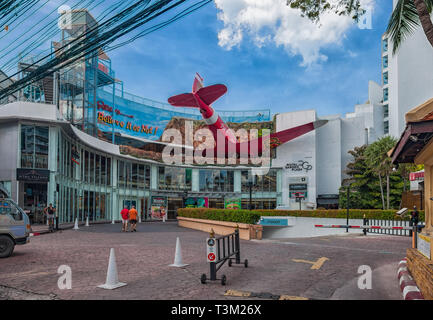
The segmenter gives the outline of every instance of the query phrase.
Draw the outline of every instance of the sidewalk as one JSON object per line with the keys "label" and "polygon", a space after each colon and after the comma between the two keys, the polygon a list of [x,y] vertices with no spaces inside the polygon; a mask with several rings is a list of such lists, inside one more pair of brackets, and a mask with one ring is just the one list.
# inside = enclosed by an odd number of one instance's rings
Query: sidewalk
{"label": "sidewalk", "polygon": [[[39,224],[37,225],[31,225],[32,233],[35,234],[42,234],[49,233],[48,226],[46,225]],[[62,230],[71,229],[74,227],[75,223],[61,223],[63,224],[59,224],[59,230]],[[113,222],[111,221],[106,220],[104,221],[91,222],[88,224],[92,225],[97,224],[105,224]],[[78,222],[78,226],[80,227],[84,227],[85,226],[85,222]],[[114,221],[117,222],[119,221]]]}

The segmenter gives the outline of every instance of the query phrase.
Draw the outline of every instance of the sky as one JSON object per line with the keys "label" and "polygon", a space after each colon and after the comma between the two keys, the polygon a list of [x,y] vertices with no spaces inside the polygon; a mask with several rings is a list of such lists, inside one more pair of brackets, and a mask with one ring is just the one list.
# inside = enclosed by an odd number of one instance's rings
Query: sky
{"label": "sky", "polygon": [[[381,84],[381,36],[385,31],[392,9],[392,2],[388,0],[363,0],[371,15],[371,28],[362,29],[348,17],[326,14],[321,19],[320,26],[300,16],[299,11],[287,7],[284,0],[215,0],[197,11],[157,31],[119,48],[109,52],[116,78],[123,81],[125,91],[150,99],[165,102],[172,95],[190,91],[194,76],[197,71],[204,79],[205,85],[224,83],[229,91],[213,105],[218,110],[241,110],[270,109],[272,114],[315,108],[319,116],[353,112],[354,105],[368,101],[368,81],[372,80]],[[44,12],[31,17],[29,23],[35,22],[43,17]],[[49,2],[50,7],[55,8],[61,0]],[[103,2],[107,6],[115,0]],[[6,39],[0,39],[0,48]],[[192,3],[198,0],[191,0],[186,3]],[[19,28],[26,28],[25,24]]]}

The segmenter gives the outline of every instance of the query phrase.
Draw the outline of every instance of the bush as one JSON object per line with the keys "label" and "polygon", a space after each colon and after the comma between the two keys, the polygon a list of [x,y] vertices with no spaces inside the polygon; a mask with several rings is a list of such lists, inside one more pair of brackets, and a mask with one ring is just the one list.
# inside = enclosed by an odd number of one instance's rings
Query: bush
{"label": "bush", "polygon": [[235,209],[220,209],[198,208],[183,208],[177,210],[178,216],[190,218],[205,219],[209,220],[224,221],[249,224],[255,224],[259,221],[260,217],[259,213],[247,210]]}
{"label": "bush", "polygon": [[[195,208],[185,208],[181,209],[178,209],[178,216],[192,218],[213,220],[234,222],[250,224],[254,224],[258,222],[261,216],[284,216],[305,217],[328,218],[346,218],[346,210],[342,209],[334,210],[249,210],[237,209],[239,210],[225,209]],[[396,215],[396,210],[386,210],[368,209],[364,210],[358,209],[351,209],[349,212],[349,219],[361,219],[364,217],[370,219],[395,220],[410,220],[410,214],[407,214],[403,217]],[[424,211],[419,211],[419,220],[423,222],[425,218]]]}

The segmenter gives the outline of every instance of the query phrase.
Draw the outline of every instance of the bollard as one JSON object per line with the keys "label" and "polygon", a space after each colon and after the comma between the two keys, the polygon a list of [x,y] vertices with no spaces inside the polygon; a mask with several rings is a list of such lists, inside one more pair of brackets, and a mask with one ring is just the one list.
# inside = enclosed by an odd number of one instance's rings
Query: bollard
{"label": "bollard", "polygon": [[91,226],[89,224],[89,218],[87,215],[86,222],[85,226],[87,227]]}
{"label": "bollard", "polygon": [[[369,224],[369,220],[365,217],[365,213],[363,216],[363,224],[364,226]],[[367,233],[367,229],[364,228],[363,231],[363,232],[366,237]]]}

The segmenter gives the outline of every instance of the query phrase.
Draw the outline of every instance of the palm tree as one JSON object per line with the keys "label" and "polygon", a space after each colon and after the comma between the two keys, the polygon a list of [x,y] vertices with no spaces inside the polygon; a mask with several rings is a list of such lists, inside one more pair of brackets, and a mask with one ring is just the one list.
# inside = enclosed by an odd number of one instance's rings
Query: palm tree
{"label": "palm tree", "polygon": [[387,179],[386,180],[386,209],[389,209],[390,199],[390,176],[394,168],[391,159],[388,155],[388,151],[392,149],[396,144],[397,140],[390,136],[385,136],[368,146],[365,152],[366,160],[369,167],[376,173],[379,178],[383,209],[385,209],[385,203],[383,187],[383,178]]}
{"label": "palm tree", "polygon": [[396,5],[390,18],[386,32],[391,38],[393,45],[393,54],[395,54],[403,41],[417,28],[421,25],[428,40],[433,48],[433,24],[430,17],[433,7],[433,0],[398,0]]}

